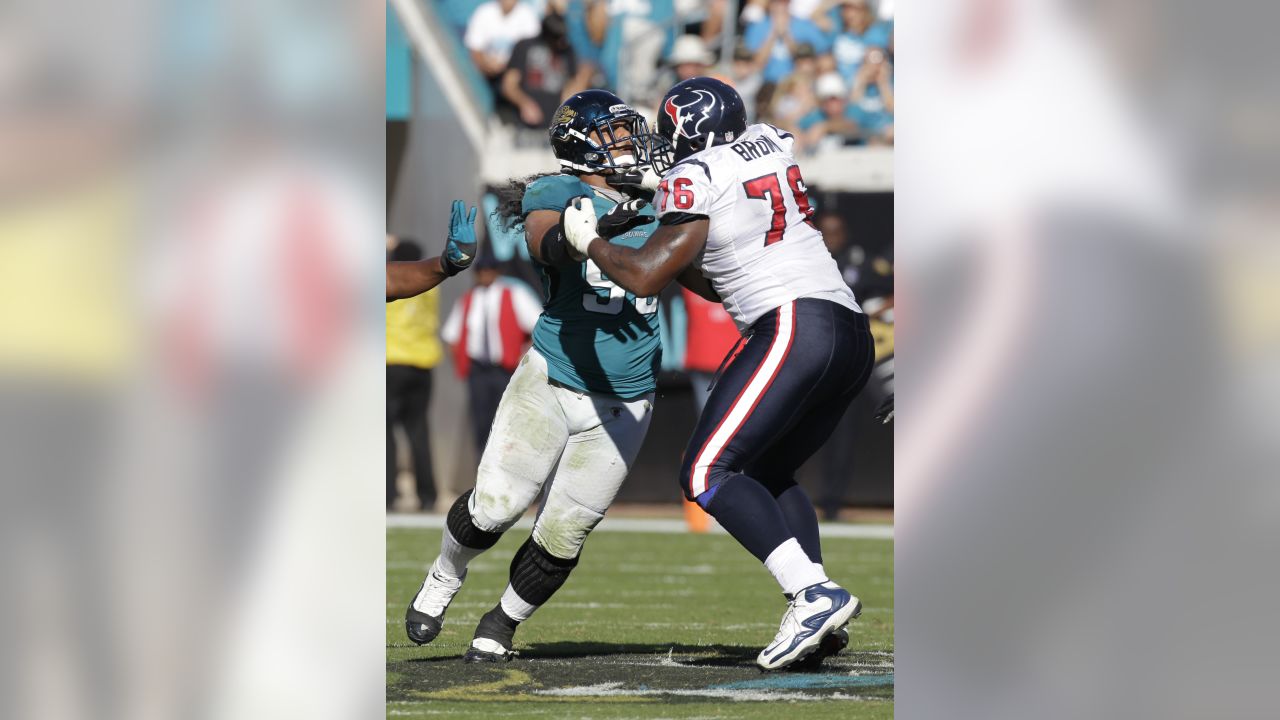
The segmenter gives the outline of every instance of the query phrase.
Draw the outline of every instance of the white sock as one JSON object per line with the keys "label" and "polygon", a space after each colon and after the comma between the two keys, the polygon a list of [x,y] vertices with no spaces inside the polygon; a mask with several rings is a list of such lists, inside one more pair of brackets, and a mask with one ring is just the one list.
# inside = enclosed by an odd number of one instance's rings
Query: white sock
{"label": "white sock", "polygon": [[458,542],[446,527],[443,534],[441,552],[435,564],[437,569],[442,573],[457,578],[462,577],[470,561],[481,554],[483,550],[465,547]]}
{"label": "white sock", "polygon": [[784,593],[795,595],[805,588],[828,581],[821,565],[813,562],[805,553],[796,539],[790,538],[773,550],[765,560],[766,567],[779,583]]}
{"label": "white sock", "polygon": [[530,604],[521,598],[509,584],[503,594],[500,601],[501,608],[506,615],[515,620],[523,622],[531,616],[538,606]]}

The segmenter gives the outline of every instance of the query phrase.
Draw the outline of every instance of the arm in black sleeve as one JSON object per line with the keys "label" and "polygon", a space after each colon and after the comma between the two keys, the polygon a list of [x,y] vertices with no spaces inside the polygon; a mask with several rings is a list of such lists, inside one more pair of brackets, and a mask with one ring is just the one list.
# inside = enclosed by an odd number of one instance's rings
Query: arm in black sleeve
{"label": "arm in black sleeve", "polygon": [[555,224],[548,228],[542,237],[540,247],[539,261],[550,266],[557,266],[581,262],[573,259],[569,253],[569,245],[564,237],[561,225]]}

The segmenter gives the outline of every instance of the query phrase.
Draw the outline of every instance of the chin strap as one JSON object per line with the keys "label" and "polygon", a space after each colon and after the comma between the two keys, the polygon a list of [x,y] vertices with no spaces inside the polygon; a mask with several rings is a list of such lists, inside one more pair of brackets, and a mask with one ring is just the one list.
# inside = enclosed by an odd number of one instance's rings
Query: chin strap
{"label": "chin strap", "polygon": [[570,174],[580,173],[587,174],[593,174],[598,171],[588,166],[577,164],[567,160],[561,159],[560,162],[562,169],[573,171],[575,172]]}

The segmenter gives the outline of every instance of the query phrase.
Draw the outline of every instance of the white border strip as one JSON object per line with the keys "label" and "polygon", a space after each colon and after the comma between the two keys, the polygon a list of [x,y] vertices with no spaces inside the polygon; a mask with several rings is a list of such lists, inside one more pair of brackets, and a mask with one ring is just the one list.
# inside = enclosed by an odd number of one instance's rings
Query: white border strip
{"label": "white border strip", "polygon": [[[681,534],[690,533],[684,520],[672,518],[614,518],[606,517],[595,531],[670,534]],[[821,536],[825,538],[836,538],[894,540],[894,529],[892,525],[837,523],[820,523]],[[395,513],[386,515],[386,528],[444,529],[447,516],[436,514],[408,514]],[[524,530],[532,529],[534,517],[530,516],[519,520],[514,527]],[[713,534],[727,534],[725,530],[713,522],[709,531]]]}
{"label": "white border strip", "polygon": [[484,123],[480,112],[464,88],[445,50],[428,27],[421,8],[412,0],[389,0],[396,10],[404,30],[423,59],[429,71],[434,75],[442,90],[446,99],[454,109],[459,121],[475,152],[480,153],[484,146]]}

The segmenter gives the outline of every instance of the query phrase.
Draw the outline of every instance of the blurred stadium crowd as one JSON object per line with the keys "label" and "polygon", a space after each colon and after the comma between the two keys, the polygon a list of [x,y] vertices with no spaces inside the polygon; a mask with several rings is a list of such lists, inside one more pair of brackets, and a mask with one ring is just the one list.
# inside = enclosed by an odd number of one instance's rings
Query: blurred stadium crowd
{"label": "blurred stadium crowd", "polygon": [[838,145],[893,145],[893,0],[748,0],[742,5],[724,0],[438,0],[440,13],[456,32],[494,96],[496,113],[504,122],[525,128],[544,130],[553,111],[564,98],[589,87],[608,88],[637,108],[653,108],[672,83],[692,77],[709,74],[732,84],[746,100],[750,122],[765,121],[794,133],[805,154]]}

